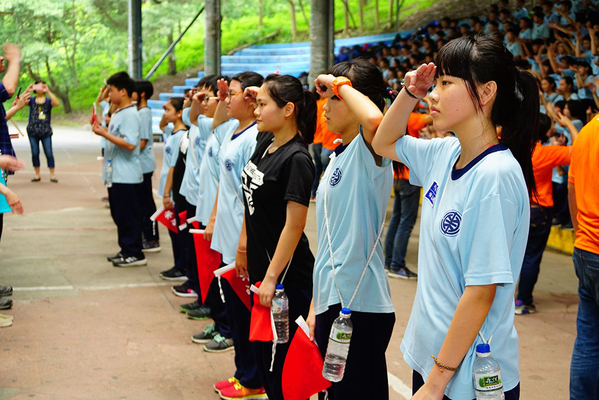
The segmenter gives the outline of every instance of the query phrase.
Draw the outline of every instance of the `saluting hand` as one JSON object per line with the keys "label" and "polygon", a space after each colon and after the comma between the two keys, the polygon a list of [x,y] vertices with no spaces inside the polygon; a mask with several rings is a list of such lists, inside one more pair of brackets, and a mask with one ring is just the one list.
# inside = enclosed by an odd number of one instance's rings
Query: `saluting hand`
{"label": "saluting hand", "polygon": [[417,97],[421,98],[425,97],[428,91],[433,84],[436,73],[436,67],[434,63],[430,63],[428,64],[422,64],[417,70],[406,73],[404,80],[404,85],[410,93]]}
{"label": "saluting hand", "polygon": [[330,74],[322,74],[317,77],[315,81],[315,85],[317,92],[320,96],[325,98],[329,98],[334,96],[332,89],[333,82],[336,77]]}

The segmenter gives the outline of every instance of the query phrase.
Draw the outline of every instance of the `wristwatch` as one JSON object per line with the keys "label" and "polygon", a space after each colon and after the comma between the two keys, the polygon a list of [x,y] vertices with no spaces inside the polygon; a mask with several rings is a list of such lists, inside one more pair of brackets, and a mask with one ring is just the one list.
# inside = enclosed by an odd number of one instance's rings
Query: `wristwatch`
{"label": "wristwatch", "polygon": [[340,86],[347,85],[352,86],[351,82],[348,78],[343,76],[339,76],[334,79],[332,85],[332,90],[335,95],[336,96],[340,99],[343,99],[342,98],[339,94],[338,90]]}

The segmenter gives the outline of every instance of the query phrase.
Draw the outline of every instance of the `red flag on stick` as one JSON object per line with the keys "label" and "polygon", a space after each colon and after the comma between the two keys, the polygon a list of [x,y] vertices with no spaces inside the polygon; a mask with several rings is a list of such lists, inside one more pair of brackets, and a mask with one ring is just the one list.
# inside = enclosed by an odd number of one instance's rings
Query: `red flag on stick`
{"label": "red flag on stick", "polygon": [[230,265],[222,268],[222,270],[227,269],[226,271],[221,271],[221,269],[215,271],[215,275],[219,275],[223,278],[227,280],[237,295],[242,301],[249,310],[250,308],[250,284],[248,278],[244,277],[239,277],[236,272],[234,264],[230,264]]}
{"label": "red flag on stick", "polygon": [[[214,278],[214,271],[217,270],[221,262],[221,255],[210,248],[210,241],[205,240],[203,237],[204,231],[202,230],[190,229],[190,233],[193,234],[198,271],[198,275],[202,298],[202,302],[205,302],[208,291],[213,278]],[[197,224],[197,222],[193,222],[192,224]]]}
{"label": "red flag on stick", "polygon": [[[272,341],[274,337],[272,329],[271,315],[271,311],[270,307],[266,307],[261,304],[257,293],[253,292],[252,294],[254,302],[251,312],[251,319],[249,339],[251,341],[266,341],[264,342]],[[258,282],[254,285],[259,289],[261,282]]]}
{"label": "red flag on stick", "polygon": [[176,222],[175,214],[173,209],[166,209],[162,205],[150,218],[151,220],[160,222],[170,230],[176,233],[178,233]]}
{"label": "red flag on stick", "polygon": [[187,226],[187,211],[185,210],[179,213],[179,220],[181,223],[178,227],[179,231],[183,231]]}
{"label": "red flag on stick", "polygon": [[309,339],[307,325],[301,315],[296,321],[300,327],[296,331],[287,353],[283,369],[282,380],[283,396],[285,400],[304,400],[321,391],[325,390],[331,386],[331,382],[322,377],[323,361],[319,348],[314,342]]}

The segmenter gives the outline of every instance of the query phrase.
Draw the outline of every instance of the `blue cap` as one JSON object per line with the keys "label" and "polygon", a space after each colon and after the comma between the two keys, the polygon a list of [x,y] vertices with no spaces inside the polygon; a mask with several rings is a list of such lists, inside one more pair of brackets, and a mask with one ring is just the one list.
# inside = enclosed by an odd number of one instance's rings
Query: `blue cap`
{"label": "blue cap", "polygon": [[485,353],[491,353],[490,346],[489,344],[482,343],[484,344],[478,344],[476,347],[476,352],[484,354]]}
{"label": "blue cap", "polygon": [[346,315],[351,315],[351,310],[348,308],[342,308],[341,310],[341,314]]}
{"label": "blue cap", "polygon": [[277,290],[283,290],[284,288],[283,284],[277,284],[276,287]]}

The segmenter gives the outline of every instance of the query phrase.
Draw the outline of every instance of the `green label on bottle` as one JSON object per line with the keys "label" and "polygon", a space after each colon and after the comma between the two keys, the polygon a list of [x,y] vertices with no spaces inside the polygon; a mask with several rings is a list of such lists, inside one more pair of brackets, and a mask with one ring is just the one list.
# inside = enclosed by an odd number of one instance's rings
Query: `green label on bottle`
{"label": "green label on bottle", "polygon": [[495,375],[491,375],[475,374],[475,389],[481,391],[490,391],[499,390],[503,388],[501,374],[500,372]]}

